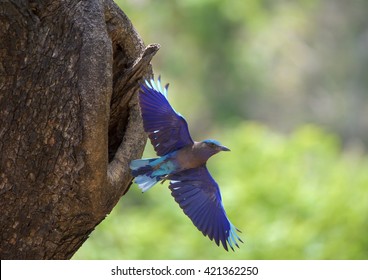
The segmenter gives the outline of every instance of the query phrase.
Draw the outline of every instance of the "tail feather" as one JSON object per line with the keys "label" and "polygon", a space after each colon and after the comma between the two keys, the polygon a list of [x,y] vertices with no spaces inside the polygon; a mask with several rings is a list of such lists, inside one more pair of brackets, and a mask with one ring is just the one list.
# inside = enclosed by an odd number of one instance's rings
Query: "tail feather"
{"label": "tail feather", "polygon": [[155,185],[160,179],[161,178],[155,177],[151,177],[147,175],[140,175],[136,177],[134,181],[142,191],[143,192],[145,192]]}
{"label": "tail feather", "polygon": [[135,178],[136,177],[134,181],[142,191],[143,192],[145,192],[156,184],[163,177],[160,175],[153,175],[155,163],[154,162],[158,158],[151,158],[149,159],[139,159],[131,161],[130,166],[131,171],[132,169],[132,174]]}
{"label": "tail feather", "polygon": [[153,167],[149,164],[151,163],[155,160],[157,159],[155,158],[151,158],[149,159],[139,159],[131,161],[130,166],[131,171],[132,169],[132,175],[135,177],[145,174],[149,172],[153,171]]}

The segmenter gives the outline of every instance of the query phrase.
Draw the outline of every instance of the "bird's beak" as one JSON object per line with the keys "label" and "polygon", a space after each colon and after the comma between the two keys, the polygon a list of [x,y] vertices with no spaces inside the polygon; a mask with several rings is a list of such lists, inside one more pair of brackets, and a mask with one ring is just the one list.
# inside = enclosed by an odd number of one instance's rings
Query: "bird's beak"
{"label": "bird's beak", "polygon": [[225,146],[219,146],[220,150],[223,151],[230,151],[230,149]]}

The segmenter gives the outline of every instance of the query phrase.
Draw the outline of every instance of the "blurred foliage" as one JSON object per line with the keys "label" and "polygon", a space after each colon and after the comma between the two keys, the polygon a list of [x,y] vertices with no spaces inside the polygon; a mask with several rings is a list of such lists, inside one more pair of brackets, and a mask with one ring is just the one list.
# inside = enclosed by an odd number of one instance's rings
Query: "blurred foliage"
{"label": "blurred foliage", "polygon": [[[245,1],[201,0],[123,0],[116,1],[131,20],[146,44],[161,43],[161,49],[152,62],[157,77],[161,73],[163,82],[170,82],[169,98],[174,107],[186,117],[194,139],[215,138],[232,149],[232,153],[223,153],[210,160],[209,169],[219,184],[228,215],[234,224],[243,231],[242,237],[245,242],[235,253],[225,251],[203,236],[183,213],[171,196],[166,184],[159,184],[142,195],[135,184],[108,217],[101,223],[73,258],[78,259],[368,259],[368,162],[364,145],[368,143],[368,1],[360,0],[249,0]],[[149,144],[145,156],[154,156]]]}
{"label": "blurred foliage", "polygon": [[245,242],[236,252],[227,252],[203,236],[192,224],[172,198],[166,184],[159,184],[143,195],[135,184],[108,217],[101,223],[88,240],[75,255],[74,259],[368,259],[368,236],[366,232],[368,225],[368,159],[356,152],[341,153],[339,141],[334,135],[328,134],[311,125],[304,126],[288,136],[274,132],[264,126],[253,123],[241,123],[234,127],[211,133],[221,135],[221,141],[231,148],[232,152],[219,154],[210,160],[209,169],[221,187],[224,204],[231,221],[244,232],[240,235]]}

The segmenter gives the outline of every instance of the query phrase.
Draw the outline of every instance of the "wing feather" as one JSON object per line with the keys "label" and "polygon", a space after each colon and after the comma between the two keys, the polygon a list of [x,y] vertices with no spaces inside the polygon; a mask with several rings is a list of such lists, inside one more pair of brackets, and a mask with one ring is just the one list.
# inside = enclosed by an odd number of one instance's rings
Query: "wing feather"
{"label": "wing feather", "polygon": [[147,81],[141,85],[141,90],[139,96],[140,105],[141,109],[144,128],[158,156],[162,156],[190,144],[194,143],[190,135],[187,123],[183,117],[172,108],[167,99],[167,86],[165,86],[163,90],[159,77],[157,84],[153,80]]}
{"label": "wing feather", "polygon": [[223,207],[220,191],[218,185],[212,177],[205,166],[186,170],[169,176],[171,182],[169,187],[172,195],[184,212],[192,221],[195,226],[206,236],[207,236],[219,246],[220,242],[227,251],[229,247],[234,250],[234,245],[238,247],[238,241],[242,242],[236,232],[237,230],[230,222]]}

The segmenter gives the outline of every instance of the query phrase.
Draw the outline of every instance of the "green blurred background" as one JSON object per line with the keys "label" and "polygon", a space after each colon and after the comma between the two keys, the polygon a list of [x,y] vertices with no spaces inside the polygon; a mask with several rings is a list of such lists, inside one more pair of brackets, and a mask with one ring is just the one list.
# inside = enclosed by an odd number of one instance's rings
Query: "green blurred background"
{"label": "green blurred background", "polygon": [[[117,2],[130,19],[145,43],[161,43],[161,49],[153,60],[154,72],[162,75],[162,82],[170,82],[169,99],[173,106],[186,117],[194,139],[214,138],[231,148],[232,153],[221,153],[210,160],[209,169],[221,187],[224,204],[231,221],[244,232],[240,235],[245,242],[236,252],[227,252],[203,236],[192,224],[172,198],[166,184],[159,184],[143,195],[135,184],[110,214],[96,229],[74,257],[74,259],[368,259],[368,157],[366,151],[368,141],[368,1],[362,0],[246,0],[190,0],[184,1],[122,0]],[[153,157],[152,148],[148,144],[144,157]]]}

